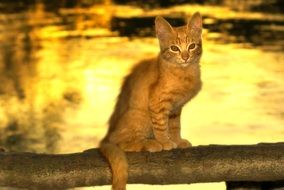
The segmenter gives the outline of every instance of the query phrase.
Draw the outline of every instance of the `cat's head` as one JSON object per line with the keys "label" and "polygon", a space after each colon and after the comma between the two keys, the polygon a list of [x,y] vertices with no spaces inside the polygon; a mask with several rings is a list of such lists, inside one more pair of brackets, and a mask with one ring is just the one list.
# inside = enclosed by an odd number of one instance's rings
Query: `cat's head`
{"label": "cat's head", "polygon": [[172,27],[166,20],[159,16],[155,20],[155,27],[157,38],[159,39],[160,49],[162,59],[166,60],[170,63],[175,64],[178,66],[185,67],[191,64],[198,63],[201,56],[202,50],[202,41],[201,37],[202,31],[202,20],[201,15],[197,12],[190,18],[185,26],[177,27]]}

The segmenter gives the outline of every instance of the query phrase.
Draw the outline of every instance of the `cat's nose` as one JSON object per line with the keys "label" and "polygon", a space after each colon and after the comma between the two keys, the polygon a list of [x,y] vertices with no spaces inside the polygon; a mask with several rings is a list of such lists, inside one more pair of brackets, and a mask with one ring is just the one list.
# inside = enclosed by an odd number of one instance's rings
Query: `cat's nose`
{"label": "cat's nose", "polygon": [[188,52],[185,51],[181,53],[181,58],[185,61],[187,61],[189,57],[189,56]]}

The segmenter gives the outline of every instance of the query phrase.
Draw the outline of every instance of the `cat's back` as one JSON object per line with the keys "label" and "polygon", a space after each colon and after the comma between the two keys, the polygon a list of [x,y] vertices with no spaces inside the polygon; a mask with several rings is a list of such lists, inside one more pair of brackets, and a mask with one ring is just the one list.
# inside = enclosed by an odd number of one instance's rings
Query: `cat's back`
{"label": "cat's back", "polygon": [[140,85],[137,83],[141,82],[140,80],[146,81],[145,80],[150,82],[157,73],[157,60],[156,58],[152,58],[150,59],[146,59],[141,61],[134,66],[131,71],[129,75],[128,75],[132,85],[136,85],[134,84]]}
{"label": "cat's back", "polygon": [[137,105],[139,101],[139,104],[147,104],[147,101],[149,89],[152,83],[153,84],[157,79],[158,73],[157,58],[152,58],[154,59],[150,59],[144,60],[140,62],[135,66],[133,68],[129,75],[125,78],[124,84],[122,88],[122,94],[124,92],[123,91],[127,91],[131,94],[128,94],[129,102],[130,106],[136,106],[140,107],[142,105]]}
{"label": "cat's back", "polygon": [[126,96],[129,98],[132,94],[133,92],[138,91],[142,88],[145,88],[156,79],[157,75],[157,60],[156,58],[152,58],[150,59],[146,59],[139,62],[132,68],[129,74],[125,77],[122,85],[120,94],[118,98],[119,100],[123,97],[120,96]]}
{"label": "cat's back", "polygon": [[148,99],[149,89],[151,85],[157,80],[158,73],[157,62],[157,58],[147,59],[143,60],[135,65],[130,72],[124,79],[118,99],[113,113],[111,117],[109,122],[111,125],[117,121],[123,113],[131,107],[139,109],[147,109],[148,103]]}

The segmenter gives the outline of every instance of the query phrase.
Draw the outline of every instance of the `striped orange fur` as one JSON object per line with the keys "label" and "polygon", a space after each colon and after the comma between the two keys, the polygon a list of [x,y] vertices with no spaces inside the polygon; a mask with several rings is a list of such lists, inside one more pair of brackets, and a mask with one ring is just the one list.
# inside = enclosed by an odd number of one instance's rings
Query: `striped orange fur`
{"label": "striped orange fur", "polygon": [[109,162],[111,166],[113,174],[113,190],[125,190],[127,181],[127,160],[124,151],[149,151],[153,152],[157,151],[168,150],[175,148],[188,148],[191,144],[186,139],[182,139],[180,133],[180,118],[182,107],[198,93],[201,89],[200,68],[199,62],[202,54],[202,41],[201,37],[202,29],[202,19],[200,13],[195,13],[189,20],[185,26],[177,27],[173,27],[164,19],[158,16],[155,21],[156,34],[160,45],[160,53],[157,58],[143,61],[134,67],[130,74],[126,77],[123,84],[113,113],[109,121],[109,129],[107,134],[101,142],[100,147],[101,151]]}

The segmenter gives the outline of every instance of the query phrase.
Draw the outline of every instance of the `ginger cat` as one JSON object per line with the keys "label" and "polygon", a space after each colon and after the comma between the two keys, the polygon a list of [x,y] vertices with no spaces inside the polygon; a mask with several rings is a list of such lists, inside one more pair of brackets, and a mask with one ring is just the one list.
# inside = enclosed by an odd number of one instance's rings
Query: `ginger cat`
{"label": "ginger cat", "polygon": [[112,186],[113,190],[125,190],[128,176],[128,166],[126,156],[124,151],[148,151],[152,152],[165,150],[169,150],[175,148],[186,148],[191,146],[190,142],[181,138],[180,131],[180,118],[182,107],[200,91],[202,83],[200,77],[200,67],[199,63],[202,52],[202,41],[201,37],[202,29],[202,19],[200,13],[195,13],[185,26],[177,27],[173,27],[165,20],[159,16],[155,18],[155,27],[156,33],[160,46],[160,53],[157,59],[144,61],[134,67],[132,71],[125,79],[121,89],[115,109],[109,121],[109,129],[107,134],[100,144],[100,149],[102,153],[107,159],[111,166],[113,175],[112,182]]}

